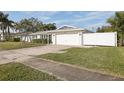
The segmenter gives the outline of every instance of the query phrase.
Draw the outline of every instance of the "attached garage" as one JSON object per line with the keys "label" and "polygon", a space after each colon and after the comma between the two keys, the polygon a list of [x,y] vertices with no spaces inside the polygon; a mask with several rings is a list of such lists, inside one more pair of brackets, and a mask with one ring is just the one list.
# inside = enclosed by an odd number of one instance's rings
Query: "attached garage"
{"label": "attached garage", "polygon": [[52,43],[58,45],[76,45],[77,46],[82,45],[82,33],[91,33],[89,31],[82,29],[71,29],[67,30],[61,30],[60,32],[60,30],[56,32],[53,34],[52,35]]}

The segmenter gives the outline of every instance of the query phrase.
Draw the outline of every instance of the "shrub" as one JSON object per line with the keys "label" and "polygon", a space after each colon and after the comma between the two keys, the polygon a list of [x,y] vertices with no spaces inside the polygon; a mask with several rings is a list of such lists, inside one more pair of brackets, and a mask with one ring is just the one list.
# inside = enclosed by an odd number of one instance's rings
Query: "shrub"
{"label": "shrub", "polygon": [[14,38],[13,41],[16,42],[20,42],[20,38]]}
{"label": "shrub", "polygon": [[47,39],[33,39],[33,41],[32,39],[33,43],[40,43],[47,44]]}

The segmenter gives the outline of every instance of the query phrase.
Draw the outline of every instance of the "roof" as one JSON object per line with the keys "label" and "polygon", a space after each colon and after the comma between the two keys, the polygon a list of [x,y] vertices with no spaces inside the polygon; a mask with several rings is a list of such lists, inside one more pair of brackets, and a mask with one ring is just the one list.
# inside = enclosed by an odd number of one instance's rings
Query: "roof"
{"label": "roof", "polygon": [[57,33],[61,33],[65,32],[63,33],[68,32],[84,32],[88,31],[82,28],[78,28],[73,26],[68,25],[64,25],[55,30],[43,31],[39,31],[35,33],[29,34],[31,35],[44,34],[48,34]]}
{"label": "roof", "polygon": [[74,29],[78,28],[73,26],[67,25],[62,25],[64,26],[61,26],[57,29],[59,30],[61,30],[64,29],[62,30],[67,29]]}
{"label": "roof", "polygon": [[[74,27],[74,26],[65,25],[63,26],[62,26],[55,30],[41,31],[40,31],[33,33],[29,33],[29,35],[36,35],[43,34],[47,34],[60,33],[67,33],[78,32],[91,33],[93,33],[85,29],[81,28]],[[22,33],[22,35],[23,35],[23,34]]]}
{"label": "roof", "polygon": [[44,31],[40,31],[35,33],[29,34],[31,35],[44,34],[49,34],[56,33],[69,32],[89,32],[87,30],[79,28],[75,29],[65,29],[59,30],[61,29],[54,30]]}

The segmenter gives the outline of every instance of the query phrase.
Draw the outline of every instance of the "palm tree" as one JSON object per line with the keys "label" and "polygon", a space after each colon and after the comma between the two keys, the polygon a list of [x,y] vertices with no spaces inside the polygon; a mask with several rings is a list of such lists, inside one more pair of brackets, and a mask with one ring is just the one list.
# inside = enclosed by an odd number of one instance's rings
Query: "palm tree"
{"label": "palm tree", "polygon": [[5,31],[5,27],[4,22],[5,16],[3,12],[0,12],[0,30],[2,30],[2,34],[4,35]]}
{"label": "palm tree", "polygon": [[14,24],[13,26],[14,22],[13,21],[8,19],[8,16],[10,15],[6,14],[2,13],[4,12],[0,12],[0,29],[2,30],[3,36],[3,40],[5,40],[5,36],[9,35],[8,36],[10,39],[10,28],[14,28]]}
{"label": "palm tree", "polygon": [[10,32],[10,28],[14,28],[14,24],[13,26],[14,22],[12,21],[7,19],[5,23],[7,28],[5,29],[7,29],[6,36],[7,34],[7,39],[10,39],[10,34],[11,36]]}

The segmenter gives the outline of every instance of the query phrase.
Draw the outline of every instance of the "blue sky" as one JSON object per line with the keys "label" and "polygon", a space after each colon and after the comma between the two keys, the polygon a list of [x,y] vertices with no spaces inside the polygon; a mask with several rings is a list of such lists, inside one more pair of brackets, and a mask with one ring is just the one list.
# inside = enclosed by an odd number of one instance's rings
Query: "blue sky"
{"label": "blue sky", "polygon": [[10,12],[5,12],[9,14],[9,18],[12,20],[17,21],[15,22],[19,21],[24,18],[28,18],[33,17],[37,18],[45,23],[50,23],[48,22],[55,23],[56,23],[57,27],[64,25],[70,25],[82,28],[84,28],[88,29],[93,30],[98,27],[104,25],[109,25],[106,22],[106,21],[109,17],[113,16],[115,12],[109,11],[101,11],[103,12],[97,11],[88,12],[82,11],[8,11]]}

